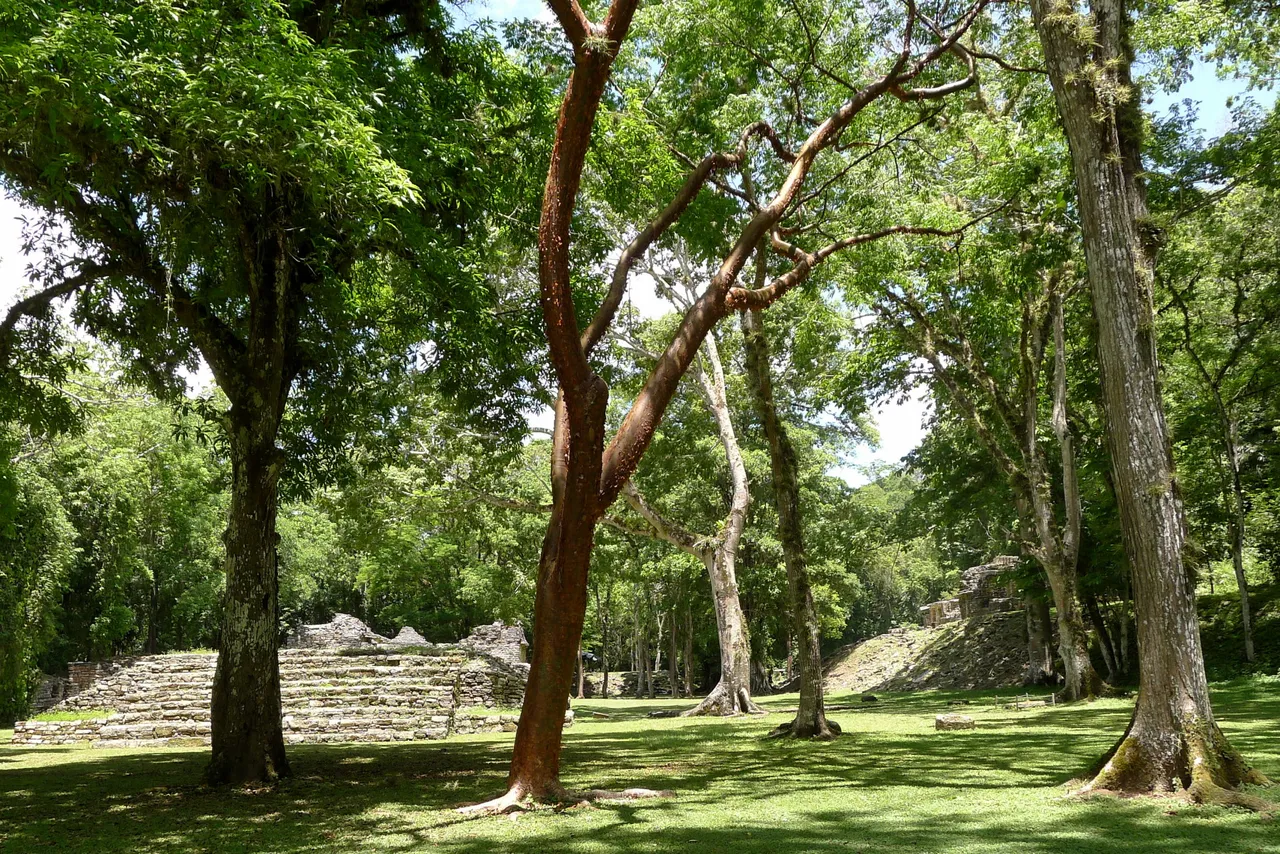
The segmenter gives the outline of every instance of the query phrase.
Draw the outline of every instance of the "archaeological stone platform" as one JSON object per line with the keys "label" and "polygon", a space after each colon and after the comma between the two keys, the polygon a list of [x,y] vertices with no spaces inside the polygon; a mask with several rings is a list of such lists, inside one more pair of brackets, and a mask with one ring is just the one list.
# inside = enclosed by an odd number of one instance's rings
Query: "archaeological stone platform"
{"label": "archaeological stone platform", "polygon": [[[284,731],[286,743],[375,742],[438,739],[456,734],[515,730],[529,669],[511,649],[494,655],[479,642],[439,645],[401,642],[376,636],[357,638],[348,616],[338,615],[346,623],[327,633],[314,626],[298,633],[306,639],[279,651]],[[101,747],[209,743],[209,711],[216,653],[183,653],[74,664],[67,678],[69,696],[52,709],[56,712],[81,713],[104,709],[103,715],[77,720],[21,721],[15,725],[13,743],[38,745],[88,742]],[[493,627],[482,627],[481,641],[504,633]],[[524,633],[517,627],[503,627],[506,641]],[[324,649],[323,642],[355,645]],[[409,640],[422,641],[414,632]]]}

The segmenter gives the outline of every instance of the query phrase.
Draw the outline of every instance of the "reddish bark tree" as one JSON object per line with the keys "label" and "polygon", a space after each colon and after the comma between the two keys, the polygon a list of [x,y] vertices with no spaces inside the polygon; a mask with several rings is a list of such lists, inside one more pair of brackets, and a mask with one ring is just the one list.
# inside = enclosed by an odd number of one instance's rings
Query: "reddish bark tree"
{"label": "reddish bark tree", "polygon": [[[538,240],[541,300],[551,358],[560,390],[555,409],[551,471],[553,506],[539,564],[530,677],[518,727],[507,792],[495,800],[465,808],[471,811],[505,810],[530,800],[563,800],[569,796],[558,781],[563,721],[585,614],[588,569],[596,526],[634,473],[676,388],[713,325],[732,310],[768,307],[835,253],[869,239],[865,235],[839,240],[810,253],[783,240],[778,228],[803,205],[802,189],[817,157],[838,142],[842,133],[864,108],[887,93],[909,101],[937,98],[968,87],[974,80],[973,58],[957,44],[987,2],[979,0],[945,33],[908,3],[902,47],[887,71],[861,87],[851,87],[848,99],[815,127],[795,152],[789,151],[766,122],[745,129],[734,152],[707,155],[692,171],[673,200],[620,254],[607,295],[585,332],[579,331],[570,276],[570,226],[595,117],[618,51],[625,40],[639,0],[613,0],[602,23],[590,22],[576,0],[547,0],[574,52],[574,67],[562,101],[544,194]],[[588,362],[590,354],[611,324],[624,296],[630,267],[681,215],[714,172],[746,166],[752,138],[766,139],[787,168],[784,178],[765,204],[751,204],[751,215],[699,298],[691,305],[606,450],[604,442],[607,387]],[[735,283],[748,256],[765,241],[791,265],[784,274],[761,288],[742,288]],[[910,90],[906,88],[923,70],[950,53],[969,66],[965,78],[935,87]],[[914,38],[920,20],[931,43],[916,56]],[[646,789],[617,793],[588,792],[585,797],[653,795]]]}

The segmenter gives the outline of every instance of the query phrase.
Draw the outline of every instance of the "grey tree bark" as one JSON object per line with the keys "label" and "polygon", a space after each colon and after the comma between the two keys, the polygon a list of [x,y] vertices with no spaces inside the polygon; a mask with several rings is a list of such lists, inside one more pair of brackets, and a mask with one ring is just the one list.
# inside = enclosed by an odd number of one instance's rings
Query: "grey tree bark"
{"label": "grey tree bark", "polygon": [[1086,13],[1061,0],[1032,0],[1032,12],[1071,155],[1097,330],[1107,434],[1124,543],[1131,567],[1136,612],[1141,691],[1129,729],[1084,791],[1163,792],[1176,780],[1196,799],[1259,806],[1259,800],[1230,790],[1242,784],[1266,782],[1232,747],[1215,722],[1204,670],[1193,583],[1183,562],[1184,522],[1161,397],[1152,300],[1155,233],[1147,214],[1139,153],[1141,120],[1136,87],[1130,74],[1129,16],[1123,0],[1091,0]]}
{"label": "grey tree bark", "polygon": [[751,645],[748,625],[741,605],[736,576],[736,552],[744,532],[750,495],[746,470],[727,402],[723,367],[714,335],[708,335],[703,341],[701,353],[704,358],[693,362],[693,372],[698,380],[705,403],[716,422],[721,445],[726,454],[731,476],[732,495],[725,525],[717,536],[708,538],[695,536],[663,517],[644,498],[632,481],[623,487],[623,498],[650,526],[649,533],[700,559],[705,567],[711,584],[720,650],[721,678],[702,701],[685,715],[727,715],[762,712],[751,697]]}
{"label": "grey tree bark", "polygon": [[1025,598],[1025,614],[1027,641],[1028,666],[1025,680],[1027,684],[1040,685],[1047,684],[1054,678],[1051,616],[1048,602],[1042,598],[1029,596]]}
{"label": "grey tree bark", "polygon": [[1087,633],[1081,614],[1077,571],[1080,513],[1073,447],[1065,423],[1065,362],[1055,367],[1055,413],[1060,410],[1062,434],[1058,441],[1064,469],[1063,499],[1067,524],[1058,521],[1047,457],[1039,439],[1040,379],[1046,351],[1047,329],[1061,313],[1061,271],[1046,275],[1041,295],[1023,297],[1016,396],[1009,396],[979,355],[956,316],[948,316],[945,330],[912,294],[886,290],[877,311],[910,341],[973,427],[980,441],[1007,477],[1016,506],[1023,549],[1039,562],[1050,585],[1057,614],[1059,654],[1065,671],[1063,694],[1069,701],[1093,696],[1106,688],[1089,660]]}
{"label": "grey tree bark", "polygon": [[[819,626],[809,577],[803,534],[796,453],[785,426],[778,413],[773,393],[768,341],[763,317],[755,310],[741,313],[746,351],[746,364],[749,383],[768,443],[774,495],[778,518],[778,535],[784,554],[794,635],[798,640],[799,700],[796,718],[773,731],[776,736],[831,740],[840,734],[840,727],[825,717],[823,677]],[[762,253],[757,258],[758,278],[763,278],[764,257]]]}

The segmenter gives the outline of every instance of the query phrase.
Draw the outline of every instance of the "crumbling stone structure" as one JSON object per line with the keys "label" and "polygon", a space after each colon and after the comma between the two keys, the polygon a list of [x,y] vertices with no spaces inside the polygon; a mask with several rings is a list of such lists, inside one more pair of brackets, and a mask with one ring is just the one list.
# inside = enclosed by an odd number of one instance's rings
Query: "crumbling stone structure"
{"label": "crumbling stone structure", "polygon": [[67,698],[71,692],[71,683],[69,677],[55,676],[44,676],[41,681],[32,703],[35,712],[43,712],[55,706]]}
{"label": "crumbling stone structure", "polygon": [[1018,564],[1017,556],[1003,555],[994,558],[990,563],[974,566],[964,571],[961,576],[961,590],[955,598],[933,602],[920,608],[923,625],[932,628],[950,622],[987,614],[1020,609],[1021,602],[1014,584],[1009,582],[1002,585],[998,583],[999,576]]}
{"label": "crumbling stone structure", "polygon": [[328,623],[300,626],[286,638],[285,647],[289,649],[330,649],[353,648],[389,643],[390,639],[380,636],[362,621],[350,615],[339,613]]}
{"label": "crumbling stone structure", "polygon": [[459,642],[460,646],[489,655],[512,664],[526,664],[528,659],[528,645],[523,628],[520,624],[508,626],[500,620],[490,625],[476,627],[470,636]]}
{"label": "crumbling stone structure", "polygon": [[[443,645],[429,644],[413,629],[402,630],[395,640],[383,639],[354,617],[339,614],[331,624],[302,627],[279,653],[285,742],[318,743],[437,739],[460,733],[510,731],[515,728],[528,676],[528,666],[484,651],[498,634],[510,648],[520,627],[482,627],[481,641]],[[69,721],[28,721],[15,724],[14,744],[62,744],[89,741],[96,746],[144,746],[177,743],[207,743],[210,735],[209,711],[216,653],[192,653],[140,657],[72,666],[68,682],[76,691],[56,707],[58,711],[104,711],[104,715]]]}

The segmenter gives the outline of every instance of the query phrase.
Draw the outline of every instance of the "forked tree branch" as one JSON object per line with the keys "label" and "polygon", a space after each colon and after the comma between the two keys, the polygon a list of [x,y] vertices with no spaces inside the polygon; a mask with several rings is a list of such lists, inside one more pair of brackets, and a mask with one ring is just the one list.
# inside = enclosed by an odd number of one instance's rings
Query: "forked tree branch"
{"label": "forked tree branch", "polygon": [[[634,472],[683,375],[687,371],[710,328],[729,311],[728,296],[749,254],[777,227],[799,194],[818,154],[837,143],[842,133],[859,113],[878,98],[915,78],[931,63],[952,49],[989,0],[978,0],[958,22],[956,29],[915,62],[911,63],[911,45],[917,13],[912,0],[907,0],[909,12],[904,34],[903,48],[890,70],[857,91],[813,131],[797,151],[783,182],[767,204],[763,205],[744,226],[700,298],[689,308],[674,336],[654,368],[605,453],[601,478],[599,505],[608,507]],[[794,286],[794,282],[780,287],[782,291]],[[796,271],[800,279],[809,273]]]}
{"label": "forked tree branch", "polygon": [[609,290],[580,343],[585,353],[589,354],[612,323],[626,291],[630,271],[638,259],[676,222],[716,172],[743,163],[747,156],[750,137],[759,136],[769,141],[775,152],[785,162],[792,162],[795,156],[785,148],[770,125],[765,122],[758,122],[748,127],[741,135],[738,145],[733,152],[721,152],[708,155],[691,171],[677,193],[659,215],[647,224],[623,251],[615,266]]}

